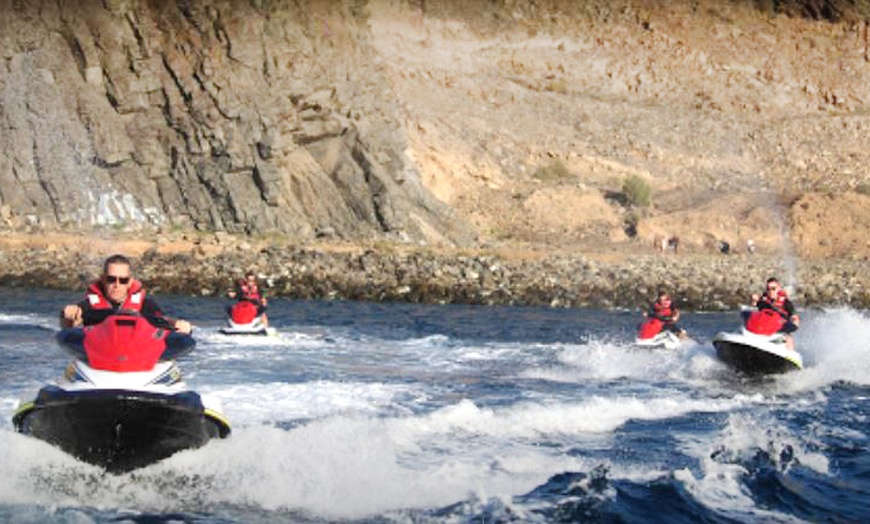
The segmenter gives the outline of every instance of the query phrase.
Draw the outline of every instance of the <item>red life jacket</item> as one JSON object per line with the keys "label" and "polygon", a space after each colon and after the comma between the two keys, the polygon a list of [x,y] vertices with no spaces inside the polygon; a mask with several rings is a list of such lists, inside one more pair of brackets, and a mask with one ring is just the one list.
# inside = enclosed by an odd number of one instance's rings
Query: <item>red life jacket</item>
{"label": "red life jacket", "polygon": [[776,297],[769,296],[769,292],[765,292],[759,300],[765,304],[764,306],[777,312],[784,318],[789,318],[789,314],[785,307],[785,304],[788,297],[784,289],[779,289],[777,292]]}
{"label": "red life jacket", "polygon": [[246,282],[242,282],[240,285],[240,289],[241,295],[238,299],[245,300],[260,303],[262,299],[259,289],[256,283],[250,284]]}
{"label": "red life jacket", "polygon": [[[132,279],[130,283],[130,287],[128,291],[127,297],[121,307],[121,309],[140,312],[145,299],[145,289],[139,281]],[[86,297],[92,309],[102,310],[105,309],[113,309],[113,306],[105,296],[102,287],[101,282],[98,280],[90,284],[86,293]]]}
{"label": "red life jacket", "polygon": [[667,321],[671,320],[674,312],[671,305],[666,306],[656,300],[653,305],[653,312],[655,317],[661,319]]}

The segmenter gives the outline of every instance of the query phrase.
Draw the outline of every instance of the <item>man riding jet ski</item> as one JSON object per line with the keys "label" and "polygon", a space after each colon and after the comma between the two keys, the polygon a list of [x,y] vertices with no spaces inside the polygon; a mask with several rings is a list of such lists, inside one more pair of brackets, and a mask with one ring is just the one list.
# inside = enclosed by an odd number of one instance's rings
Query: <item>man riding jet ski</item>
{"label": "man riding jet ski", "polygon": [[165,317],[159,306],[151,299],[146,297],[145,290],[141,283],[132,277],[132,265],[129,259],[122,255],[112,255],[104,261],[102,277],[89,285],[85,298],[79,303],[65,306],[61,313],[60,328],[66,328],[91,325],[99,323],[109,315],[120,310],[138,312],[147,317],[154,319],[163,326],[182,333],[190,334],[192,327],[188,321],[180,319],[175,320]]}
{"label": "man riding jet ski", "polygon": [[227,308],[227,325],[219,330],[222,334],[235,335],[275,335],[275,328],[270,328],[266,313],[267,305],[267,300],[260,288],[253,272],[249,271],[237,284],[235,289],[228,292],[228,297],[238,299],[235,304]]}
{"label": "man riding jet ski", "polygon": [[[188,322],[153,315],[160,310],[155,303],[145,307],[144,291],[133,285],[129,260],[116,254],[106,261],[100,285],[90,286],[87,304],[64,307],[61,325],[75,325],[59,331],[56,342],[75,357],[57,384],[44,386],[38,393],[22,402],[12,419],[16,430],[48,442],[84,461],[101,466],[113,473],[125,472],[154,463],[184,449],[200,447],[212,438],[229,436],[229,423],[220,413],[219,403],[186,388],[174,360],[195,347],[195,340],[188,334],[172,330],[172,326],[191,330]],[[135,297],[119,288],[131,288],[143,294]],[[118,304],[131,307],[123,310]],[[102,317],[101,323],[91,322]]]}
{"label": "man riding jet ski", "polygon": [[767,281],[766,290],[762,295],[752,294],[751,301],[756,310],[748,309],[741,313],[744,324],[740,333],[719,333],[712,341],[719,359],[739,370],[748,373],[778,373],[794,369],[802,369],[803,363],[802,356],[796,351],[792,334],[798,329],[800,322],[795,307],[776,278],[771,277]]}

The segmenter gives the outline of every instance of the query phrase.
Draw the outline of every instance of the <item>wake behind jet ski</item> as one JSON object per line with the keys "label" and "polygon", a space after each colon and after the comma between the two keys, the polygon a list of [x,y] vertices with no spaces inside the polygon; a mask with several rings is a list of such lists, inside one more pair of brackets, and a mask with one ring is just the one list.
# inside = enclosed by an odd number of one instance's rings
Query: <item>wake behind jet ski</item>
{"label": "wake behind jet ski", "polygon": [[718,358],[730,366],[743,373],[755,374],[781,373],[804,368],[801,354],[796,351],[791,333],[798,329],[799,319],[793,305],[775,277],[767,280],[767,291],[761,296],[752,296],[758,310],[746,309],[742,312],[744,323],[739,332],[723,332],[716,335],[712,341]]}
{"label": "wake behind jet ski", "polygon": [[16,430],[52,444],[83,461],[100,466],[113,473],[122,473],[157,462],[181,450],[200,447],[213,438],[224,438],[230,434],[229,422],[221,415],[219,402],[187,389],[174,359],[193,349],[196,343],[192,337],[154,326],[144,317],[132,312],[121,312],[96,325],[61,330],[56,337],[58,343],[75,357],[57,383],[41,388],[37,394],[24,400],[14,415],[13,422]]}

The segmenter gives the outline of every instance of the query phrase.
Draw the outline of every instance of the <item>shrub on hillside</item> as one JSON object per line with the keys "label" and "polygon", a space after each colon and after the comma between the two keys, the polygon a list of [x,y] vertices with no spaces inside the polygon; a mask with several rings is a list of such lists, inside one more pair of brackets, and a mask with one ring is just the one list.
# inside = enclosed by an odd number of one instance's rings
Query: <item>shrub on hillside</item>
{"label": "shrub on hillside", "polygon": [[571,173],[561,161],[557,160],[547,165],[539,167],[536,169],[532,176],[537,179],[543,181],[557,181],[567,179],[571,177]]}
{"label": "shrub on hillside", "polygon": [[622,190],[627,204],[633,207],[649,207],[651,203],[652,190],[650,185],[644,179],[637,175],[631,175],[624,180]]}

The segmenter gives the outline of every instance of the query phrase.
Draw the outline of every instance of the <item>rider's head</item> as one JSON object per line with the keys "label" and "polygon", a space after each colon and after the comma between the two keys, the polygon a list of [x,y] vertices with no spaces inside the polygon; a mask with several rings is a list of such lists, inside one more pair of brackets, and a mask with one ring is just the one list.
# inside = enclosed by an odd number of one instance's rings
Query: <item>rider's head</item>
{"label": "rider's head", "polygon": [[772,296],[776,295],[781,289],[781,286],[777,278],[773,277],[766,280],[766,289],[768,294]]}
{"label": "rider's head", "polygon": [[116,303],[123,303],[127,296],[132,280],[132,267],[128,258],[119,254],[108,257],[104,264],[101,279],[104,293],[109,300]]}
{"label": "rider's head", "polygon": [[660,304],[664,304],[672,302],[669,293],[665,291],[659,291],[658,295],[658,299],[657,299]]}
{"label": "rider's head", "polygon": [[253,271],[248,271],[245,275],[245,281],[249,284],[255,284],[257,280],[256,276]]}

